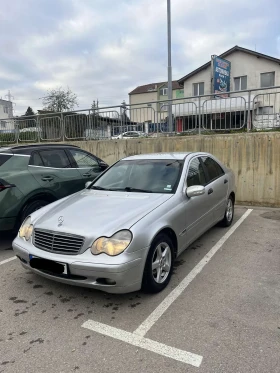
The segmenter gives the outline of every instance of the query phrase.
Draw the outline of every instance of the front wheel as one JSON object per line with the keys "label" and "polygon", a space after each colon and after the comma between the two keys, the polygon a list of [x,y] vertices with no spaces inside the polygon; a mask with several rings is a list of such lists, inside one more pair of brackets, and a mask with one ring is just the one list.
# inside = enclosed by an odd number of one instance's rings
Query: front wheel
{"label": "front wheel", "polygon": [[142,287],[143,290],[150,293],[157,293],[163,290],[168,284],[170,280],[172,274],[174,258],[174,246],[171,239],[165,234],[160,234],[156,238],[152,244],[149,252],[147,258],[143,276]]}
{"label": "front wheel", "polygon": [[221,226],[225,227],[229,227],[232,223],[234,215],[234,204],[233,197],[231,196],[229,196],[227,203],[225,214],[223,219],[220,223]]}

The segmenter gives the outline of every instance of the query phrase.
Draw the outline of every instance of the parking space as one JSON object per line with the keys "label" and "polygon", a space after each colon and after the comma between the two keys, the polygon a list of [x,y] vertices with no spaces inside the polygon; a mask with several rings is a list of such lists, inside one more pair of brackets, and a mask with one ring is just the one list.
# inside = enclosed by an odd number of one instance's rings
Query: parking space
{"label": "parking space", "polygon": [[[140,292],[123,295],[113,295],[52,282],[23,269],[16,259],[0,265],[0,372],[78,372],[151,372],[167,370],[174,372],[230,373],[235,372],[274,373],[280,365],[279,353],[280,347],[280,287],[280,255],[279,211],[275,210],[256,208],[229,235],[230,229],[215,227],[193,244],[176,262],[171,283],[162,293],[152,296]],[[0,244],[0,263],[12,258],[11,237],[5,237]],[[149,326],[146,331],[144,345],[133,332],[147,321]],[[235,224],[246,212],[247,208],[240,207],[236,209]],[[197,366],[182,361],[186,356],[198,358]],[[95,327],[99,322],[104,330],[97,332],[92,330],[90,319]],[[158,308],[165,312],[150,318]],[[115,336],[110,335],[111,331],[117,332]]]}

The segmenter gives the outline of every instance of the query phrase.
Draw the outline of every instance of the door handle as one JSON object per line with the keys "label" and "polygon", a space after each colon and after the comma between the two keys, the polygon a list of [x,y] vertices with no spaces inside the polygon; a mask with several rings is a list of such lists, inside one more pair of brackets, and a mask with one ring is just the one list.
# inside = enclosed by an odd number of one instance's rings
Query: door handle
{"label": "door handle", "polygon": [[226,178],[224,181],[224,184],[227,184],[228,182],[228,180]]}
{"label": "door handle", "polygon": [[86,173],[82,175],[85,177],[89,177],[93,176],[89,173]]}
{"label": "door handle", "polygon": [[213,189],[211,187],[208,191],[208,195],[209,195],[213,193]]}
{"label": "door handle", "polygon": [[52,181],[54,178],[51,176],[46,176],[40,179],[43,181]]}

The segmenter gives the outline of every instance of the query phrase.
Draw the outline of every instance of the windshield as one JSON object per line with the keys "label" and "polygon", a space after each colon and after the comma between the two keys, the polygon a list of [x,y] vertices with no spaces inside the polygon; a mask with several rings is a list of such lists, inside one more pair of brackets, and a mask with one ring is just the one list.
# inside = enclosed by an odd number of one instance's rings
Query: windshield
{"label": "windshield", "polygon": [[91,186],[92,189],[131,192],[164,193],[170,194],[175,193],[179,182],[182,170],[183,161],[175,160],[144,160],[122,160],[117,163],[94,182]]}

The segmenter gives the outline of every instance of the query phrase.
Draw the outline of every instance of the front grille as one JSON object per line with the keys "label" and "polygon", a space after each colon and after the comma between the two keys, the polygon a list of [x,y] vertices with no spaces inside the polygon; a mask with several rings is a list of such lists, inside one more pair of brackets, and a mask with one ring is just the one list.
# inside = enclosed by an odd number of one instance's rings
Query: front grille
{"label": "front grille", "polygon": [[34,246],[38,248],[43,250],[61,254],[67,254],[69,255],[78,254],[84,243],[84,237],[64,233],[60,233],[44,230],[38,229],[34,229],[34,237],[33,242]]}

